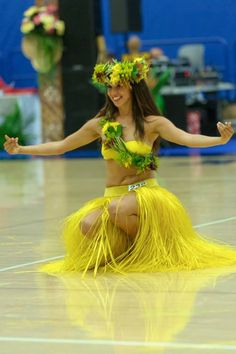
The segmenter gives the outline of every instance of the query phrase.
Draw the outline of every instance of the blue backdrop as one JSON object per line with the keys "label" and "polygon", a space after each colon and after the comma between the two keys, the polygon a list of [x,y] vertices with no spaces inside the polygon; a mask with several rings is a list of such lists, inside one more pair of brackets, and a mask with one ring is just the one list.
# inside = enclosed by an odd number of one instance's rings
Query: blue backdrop
{"label": "blue backdrop", "polygon": [[[236,31],[235,27],[236,9],[236,0],[142,0],[143,22],[143,32],[139,34],[143,41],[144,47],[143,49],[147,49],[153,46],[161,46],[167,55],[173,58],[175,57],[179,46],[192,40],[196,42],[201,41],[205,43],[206,49],[206,63],[215,66],[222,71],[225,79],[236,82]],[[21,53],[20,46],[21,40],[20,25],[23,13],[25,9],[34,4],[34,0],[0,0],[0,74],[8,83],[13,81],[19,86],[36,85],[36,75],[29,62]],[[109,0],[102,0],[102,7],[104,27],[104,32],[109,50],[114,53],[119,57],[124,50],[125,35],[121,34],[112,34],[110,31],[110,23]]]}
{"label": "blue backdrop", "polygon": [[22,36],[20,32],[20,26],[23,14],[26,9],[34,4],[34,0],[0,0],[0,75],[5,79],[7,83],[15,82],[16,86],[33,86],[37,85],[35,72],[32,68],[30,62],[21,54],[21,40]]}

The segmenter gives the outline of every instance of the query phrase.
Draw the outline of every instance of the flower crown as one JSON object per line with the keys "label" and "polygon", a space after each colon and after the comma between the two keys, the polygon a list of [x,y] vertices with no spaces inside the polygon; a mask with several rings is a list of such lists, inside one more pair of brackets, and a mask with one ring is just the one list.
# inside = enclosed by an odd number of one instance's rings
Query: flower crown
{"label": "flower crown", "polygon": [[95,84],[110,85],[115,86],[119,84],[122,85],[130,85],[130,83],[139,83],[143,78],[144,80],[147,78],[147,74],[149,70],[149,66],[145,59],[141,57],[142,58],[136,58],[132,61],[126,61],[120,62],[114,59],[113,62],[108,62],[104,64],[96,64],[94,70],[93,74],[92,79]]}

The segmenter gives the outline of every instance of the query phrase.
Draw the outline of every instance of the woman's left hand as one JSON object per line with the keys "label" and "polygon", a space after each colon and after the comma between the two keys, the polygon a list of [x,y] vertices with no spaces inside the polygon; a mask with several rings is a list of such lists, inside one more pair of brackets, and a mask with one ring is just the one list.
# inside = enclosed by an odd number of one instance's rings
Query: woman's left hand
{"label": "woman's left hand", "polygon": [[234,130],[231,125],[231,122],[225,122],[225,124],[221,122],[218,122],[217,124],[217,128],[221,136],[221,140],[222,144],[225,144],[230,140],[234,133]]}

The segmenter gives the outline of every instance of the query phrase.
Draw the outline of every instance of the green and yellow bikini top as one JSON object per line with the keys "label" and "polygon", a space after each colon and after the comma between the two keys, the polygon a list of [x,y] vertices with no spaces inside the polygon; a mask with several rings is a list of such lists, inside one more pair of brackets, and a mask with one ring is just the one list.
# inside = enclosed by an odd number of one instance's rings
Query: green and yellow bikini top
{"label": "green and yellow bikini top", "polygon": [[122,132],[123,126],[118,122],[109,120],[105,117],[100,120],[100,124],[102,128],[102,132],[104,136],[104,140],[102,144],[102,148],[101,152],[105,160],[111,159],[116,161],[126,168],[133,167],[137,168],[138,173],[142,172],[146,170],[156,170],[158,166],[158,158],[154,154],[151,146],[141,141],[136,141],[134,140],[125,142],[122,137]]}

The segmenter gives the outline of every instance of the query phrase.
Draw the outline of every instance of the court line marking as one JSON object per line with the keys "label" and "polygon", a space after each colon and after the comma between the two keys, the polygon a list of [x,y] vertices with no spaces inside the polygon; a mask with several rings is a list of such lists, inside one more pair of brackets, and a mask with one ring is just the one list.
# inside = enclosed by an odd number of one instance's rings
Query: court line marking
{"label": "court line marking", "polygon": [[[30,262],[18,265],[8,267],[0,269],[0,272],[4,272],[6,271],[20,268],[42,263],[54,260],[59,259],[64,257],[64,255],[59,255],[61,256],[51,257],[46,259]],[[231,217],[210,222],[196,225],[193,226],[193,228],[198,228],[211,225],[217,224],[229,221],[234,220],[236,219],[236,216],[232,216],[234,217]]]}
{"label": "court line marking", "polygon": [[37,343],[64,344],[95,345],[114,346],[137,347],[152,347],[171,348],[194,349],[202,349],[217,350],[236,351],[236,345],[228,345],[200,343],[201,344],[193,343],[186,343],[156,342],[132,341],[126,341],[104,340],[97,340],[75,339],[69,339],[45,338],[23,337],[0,337],[0,342],[12,342],[33,343]]}
{"label": "court line marking", "polygon": [[53,260],[59,259],[64,257],[64,255],[59,256],[53,257],[52,257],[45,259],[31,262],[18,265],[14,266],[12,266],[0,269],[0,272],[3,272],[8,270],[15,269],[28,266],[29,265],[37,264],[42,263]]}
{"label": "court line marking", "polygon": [[226,219],[221,219],[214,221],[206,223],[200,224],[193,226],[195,228],[203,227],[205,226],[217,224],[233,220],[236,220],[236,216],[232,216],[234,217],[224,218]]}

